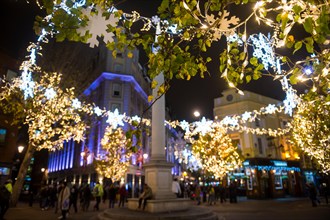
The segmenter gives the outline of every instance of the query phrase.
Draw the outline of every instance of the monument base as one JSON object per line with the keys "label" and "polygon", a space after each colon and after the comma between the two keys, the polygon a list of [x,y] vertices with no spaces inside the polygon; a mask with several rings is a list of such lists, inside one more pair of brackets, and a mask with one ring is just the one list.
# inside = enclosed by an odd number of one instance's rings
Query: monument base
{"label": "monument base", "polygon": [[[191,205],[191,200],[187,199],[182,199],[178,198],[180,199],[176,199],[156,200],[149,200],[147,201],[147,205],[144,211],[146,212],[155,213],[167,212],[180,211],[188,210],[188,209]],[[128,199],[128,209],[133,210],[138,210],[138,199]]]}
{"label": "monument base", "polygon": [[[140,209],[132,210],[134,209],[122,208],[108,209],[98,215],[96,219],[101,220],[218,220],[217,214],[212,212],[211,210],[206,207],[201,206],[197,206],[191,201],[186,201],[189,205],[188,209],[181,211],[175,211],[173,210],[165,212],[163,209],[162,212],[154,213],[148,212],[156,206],[161,207],[161,205],[155,203],[161,203],[160,201],[154,202],[151,199],[147,204],[146,210],[144,211]],[[135,199],[130,201],[130,203],[135,205],[139,202]],[[174,205],[180,206],[179,202],[172,201]],[[162,204],[162,208],[166,208],[167,203],[166,202]]]}

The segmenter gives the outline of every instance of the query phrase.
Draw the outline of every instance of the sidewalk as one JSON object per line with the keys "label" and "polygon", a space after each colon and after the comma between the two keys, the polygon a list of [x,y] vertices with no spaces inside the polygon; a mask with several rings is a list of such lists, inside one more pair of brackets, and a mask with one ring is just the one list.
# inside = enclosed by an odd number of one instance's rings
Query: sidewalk
{"label": "sidewalk", "polygon": [[[56,214],[54,208],[51,208],[47,210],[41,210],[38,203],[33,203],[33,207],[29,207],[27,203],[20,203],[15,207],[11,207],[7,212],[5,216],[5,220],[56,220],[61,214],[59,210]],[[96,219],[96,216],[108,208],[108,201],[105,203],[100,202],[100,210],[98,211],[93,211],[93,207],[95,203],[95,201],[91,201],[91,203],[88,211],[86,212],[81,211],[78,206],[78,212],[74,214],[74,210],[72,206],[69,215],[68,220],[91,220]]]}
{"label": "sidewalk", "polygon": [[[315,219],[320,220],[326,220],[330,219],[330,204],[325,204],[324,199],[318,207],[312,207],[309,198],[284,198],[268,200],[249,200],[244,197],[238,197],[238,203],[225,203],[221,204],[218,200],[216,205],[209,206],[206,202],[199,206],[197,206],[195,201],[192,201],[192,208],[197,207],[211,210],[218,215],[219,220],[241,220],[245,219],[264,220],[264,219],[271,220],[276,220],[280,219],[285,220],[290,220],[294,219],[305,220]],[[29,207],[27,203],[19,203],[17,207],[10,208],[6,214],[5,219],[8,220],[57,220],[61,213],[54,214],[54,209],[43,211],[39,208],[39,204],[35,203],[33,207]],[[95,201],[92,201],[88,212],[77,211],[79,212],[75,214],[72,208],[68,220],[96,220],[97,216],[108,208],[108,199],[105,203],[100,203],[100,212],[92,211]],[[127,214],[127,208],[120,208],[116,205],[114,212],[120,216],[122,212]],[[144,212],[135,212],[136,219],[143,219]]]}

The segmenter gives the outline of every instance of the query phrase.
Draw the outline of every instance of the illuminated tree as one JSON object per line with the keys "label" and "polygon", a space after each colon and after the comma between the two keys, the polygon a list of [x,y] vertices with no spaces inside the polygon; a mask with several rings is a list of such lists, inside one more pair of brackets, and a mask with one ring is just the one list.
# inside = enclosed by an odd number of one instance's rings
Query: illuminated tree
{"label": "illuminated tree", "polygon": [[[36,150],[46,149],[50,151],[54,151],[62,148],[65,141],[73,140],[78,142],[84,139],[84,135],[87,125],[81,116],[93,113],[90,105],[83,105],[79,100],[75,98],[73,88],[64,90],[58,87],[61,79],[61,74],[56,74],[44,73],[41,77],[39,81],[35,82],[29,81],[23,77],[14,79],[12,82],[6,82],[2,87],[0,91],[0,105],[4,114],[13,114],[15,124],[23,123],[28,125],[29,142],[26,153],[19,171],[13,190],[12,201],[13,205],[16,205],[20,193],[23,185],[28,166]],[[28,90],[29,98],[25,99],[23,90]]]}
{"label": "illuminated tree", "polygon": [[[164,84],[159,86],[159,95],[163,94],[168,90],[171,80],[176,79],[188,80],[197,75],[203,78],[207,74],[211,74],[208,69],[208,64],[213,63],[218,66],[220,77],[226,80],[229,86],[236,88],[239,93],[243,94],[239,88],[240,84],[248,83],[252,80],[256,80],[265,75],[271,76],[280,81],[287,96],[284,102],[284,112],[292,115],[292,111],[303,97],[299,98],[291,85],[297,83],[309,81],[312,86],[308,90],[321,89],[326,100],[330,99],[328,90],[329,86],[329,37],[330,9],[328,0],[313,1],[297,0],[283,0],[279,1],[265,0],[258,1],[248,0],[208,0],[204,1],[188,0],[163,0],[158,9],[157,16],[150,18],[145,17],[137,12],[128,13],[114,8],[117,2],[112,0],[59,0],[55,1],[39,0],[48,15],[44,18],[38,17],[35,27],[36,32],[41,35],[40,39],[51,34],[59,41],[67,40],[86,42],[92,47],[99,46],[99,40],[103,40],[115,58],[118,51],[128,50],[139,47],[144,49],[148,57],[148,75],[152,81],[152,89],[156,88],[157,83],[154,79],[158,74],[163,74],[165,79]],[[264,33],[252,33],[249,27],[257,28],[256,22],[260,25],[261,32],[266,30],[270,32],[269,37]],[[323,66],[323,71],[306,71],[306,67],[313,66],[320,62],[319,67]],[[280,54],[286,47],[286,54],[302,53],[292,58]],[[246,113],[243,120],[234,119],[239,123],[254,119]],[[149,30],[161,26],[156,43],[154,32]],[[221,45],[221,38],[226,38],[226,45]],[[246,13],[231,14],[235,10]],[[136,23],[142,24],[142,28],[136,28]],[[127,57],[132,57],[133,53],[127,53]],[[153,52],[152,48],[157,48],[157,53]],[[271,109],[272,114],[279,109]],[[252,48],[254,53],[249,53]]]}
{"label": "illuminated tree", "polygon": [[297,110],[295,114],[291,123],[292,127],[292,135],[293,141],[302,151],[305,154],[312,158],[316,165],[318,166],[319,170],[325,173],[330,173],[330,119],[329,115],[330,109],[330,105],[329,101],[325,100],[324,96],[317,96],[319,97],[314,97],[313,101],[303,101],[298,105]]}
{"label": "illuminated tree", "polygon": [[130,164],[130,159],[132,154],[128,147],[127,140],[124,132],[122,128],[115,129],[111,126],[107,126],[104,136],[101,141],[102,149],[106,152],[103,152],[97,157],[95,162],[96,170],[100,175],[105,177],[110,178],[114,181],[120,181],[121,178],[124,177]]}
{"label": "illuminated tree", "polygon": [[230,171],[232,171],[240,167],[242,163],[241,157],[237,151],[237,147],[233,146],[232,141],[228,135],[226,129],[220,126],[214,126],[211,131],[203,135],[201,133],[197,140],[192,143],[192,151],[195,157],[200,160],[204,170],[209,172],[213,174],[217,178],[222,178]]}

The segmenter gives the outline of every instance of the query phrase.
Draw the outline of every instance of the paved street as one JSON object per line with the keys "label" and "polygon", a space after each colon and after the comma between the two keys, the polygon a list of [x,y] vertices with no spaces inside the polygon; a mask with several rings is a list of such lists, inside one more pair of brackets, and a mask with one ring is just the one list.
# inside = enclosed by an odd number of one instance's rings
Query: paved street
{"label": "paved street", "polygon": [[[257,220],[261,219],[266,220],[310,220],[330,220],[330,204],[326,205],[323,199],[319,207],[312,207],[311,203],[308,198],[289,198],[273,200],[247,200],[244,198],[239,198],[238,204],[232,204],[228,203],[222,204],[217,203],[216,205],[210,206],[204,204],[200,207],[207,209],[212,209],[218,216],[220,220]],[[52,209],[45,211],[40,210],[36,203],[31,209],[27,204],[21,203],[15,208],[11,208],[5,216],[7,220],[54,220],[60,215],[55,213]],[[91,211],[85,212],[80,211],[76,214],[71,212],[68,220],[93,220],[97,216],[98,212]],[[117,211],[125,213],[126,208],[119,208],[116,207]],[[107,208],[106,204],[101,204],[101,210],[105,210]],[[138,211],[137,216],[144,214]],[[92,201],[91,207],[95,204]],[[192,203],[193,206],[196,203]]]}

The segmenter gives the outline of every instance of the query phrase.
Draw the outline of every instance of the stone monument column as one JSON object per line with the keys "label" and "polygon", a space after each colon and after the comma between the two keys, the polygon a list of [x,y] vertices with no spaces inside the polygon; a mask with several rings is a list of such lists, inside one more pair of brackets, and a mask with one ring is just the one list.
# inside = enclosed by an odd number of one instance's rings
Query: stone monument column
{"label": "stone monument column", "polygon": [[[165,94],[161,98],[156,101],[152,107],[152,111],[151,142],[151,152],[150,159],[148,163],[144,164],[145,172],[146,183],[153,189],[154,199],[175,199],[175,194],[171,192],[172,183],[172,179],[171,168],[175,165],[166,161],[165,152],[165,127],[164,123],[165,119]],[[156,78],[159,86],[164,82],[163,74],[159,74]],[[158,88],[153,89],[153,96],[157,98],[157,92]]]}

